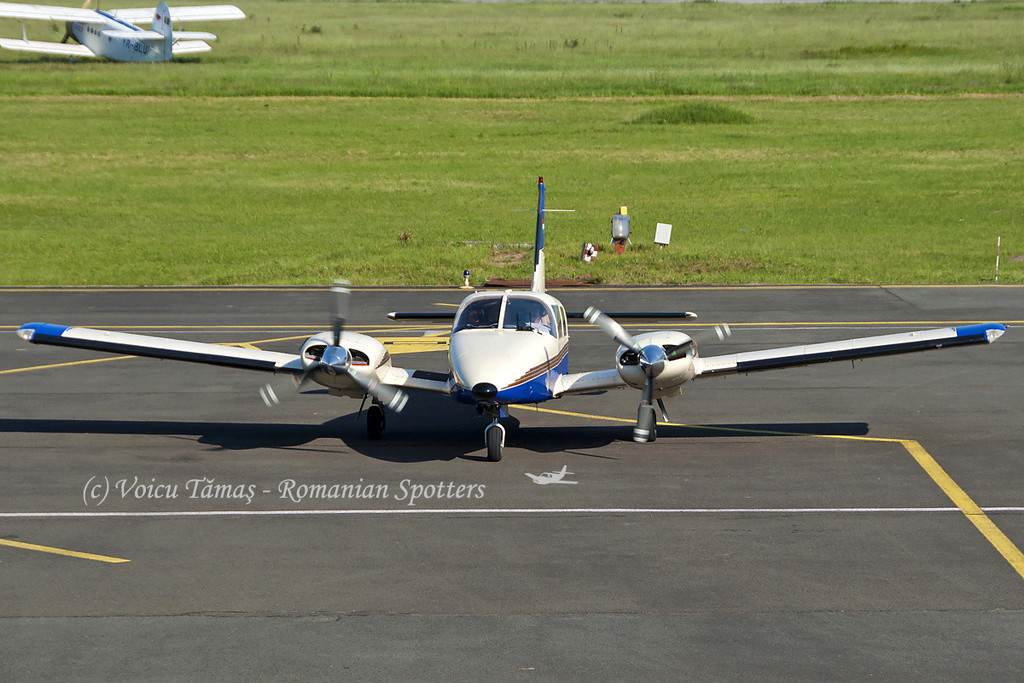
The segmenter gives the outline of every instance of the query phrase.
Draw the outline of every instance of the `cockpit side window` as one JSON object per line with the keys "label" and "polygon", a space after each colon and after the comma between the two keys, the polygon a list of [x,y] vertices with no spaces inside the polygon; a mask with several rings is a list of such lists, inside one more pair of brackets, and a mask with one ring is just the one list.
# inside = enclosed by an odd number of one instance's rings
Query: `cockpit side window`
{"label": "cockpit side window", "polygon": [[460,316],[454,328],[456,332],[465,329],[497,329],[502,300],[500,297],[478,299],[468,304]]}
{"label": "cockpit side window", "polygon": [[534,330],[548,334],[555,335],[555,324],[547,307],[539,301],[532,299],[510,297],[506,305],[505,313],[503,321],[503,328],[519,330]]}

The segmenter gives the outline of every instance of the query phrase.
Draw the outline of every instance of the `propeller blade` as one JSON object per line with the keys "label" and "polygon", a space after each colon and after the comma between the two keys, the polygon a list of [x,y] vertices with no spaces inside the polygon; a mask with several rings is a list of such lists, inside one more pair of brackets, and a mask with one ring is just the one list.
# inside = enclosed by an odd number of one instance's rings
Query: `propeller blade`
{"label": "propeller blade", "polygon": [[386,407],[396,412],[401,412],[408,399],[406,393],[399,388],[386,385],[380,382],[375,374],[365,373],[350,366],[348,372],[349,376],[355,381],[370,395]]}
{"label": "propeller blade", "polygon": [[586,309],[584,313],[584,317],[586,321],[599,327],[612,338],[620,344],[627,347],[638,353],[642,352],[638,342],[620,325],[613,319],[593,306]]}
{"label": "propeller blade", "polygon": [[642,443],[648,442],[654,430],[656,422],[654,408],[651,406],[642,403],[638,410],[638,414],[637,423],[634,429],[633,438],[635,442]]}
{"label": "propeller blade", "polygon": [[275,407],[283,401],[296,395],[304,389],[312,372],[312,367],[299,377],[292,375],[276,377],[274,381],[269,382],[259,388],[259,395],[267,407]]}
{"label": "propeller blade", "polygon": [[[710,329],[698,331],[691,336],[691,340],[698,345],[708,341],[722,341],[731,336],[731,328],[726,324],[722,324]],[[689,344],[683,344],[667,354],[666,360],[672,361],[685,356],[689,348]]]}

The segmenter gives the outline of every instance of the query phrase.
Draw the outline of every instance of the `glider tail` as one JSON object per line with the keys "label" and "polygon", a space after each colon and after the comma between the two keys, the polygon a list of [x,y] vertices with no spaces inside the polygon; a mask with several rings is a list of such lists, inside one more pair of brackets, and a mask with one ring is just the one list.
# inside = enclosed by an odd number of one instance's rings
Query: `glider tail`
{"label": "glider tail", "polygon": [[172,23],[168,6],[163,0],[161,0],[154,11],[154,14],[151,26],[151,30],[161,34],[164,37],[161,56],[163,61],[169,61],[172,56]]}
{"label": "glider tail", "polygon": [[545,270],[544,251],[545,229],[545,211],[544,204],[545,188],[542,176],[538,181],[538,203],[535,242],[534,265],[531,292],[545,293]]}

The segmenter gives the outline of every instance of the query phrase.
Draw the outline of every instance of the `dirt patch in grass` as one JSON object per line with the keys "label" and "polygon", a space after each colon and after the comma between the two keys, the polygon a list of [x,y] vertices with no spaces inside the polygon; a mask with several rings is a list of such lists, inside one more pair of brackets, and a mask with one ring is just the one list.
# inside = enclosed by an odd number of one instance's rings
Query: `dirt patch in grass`
{"label": "dirt patch in grass", "polygon": [[527,253],[521,250],[516,250],[493,247],[491,253],[488,263],[498,268],[502,268],[522,264],[525,260]]}

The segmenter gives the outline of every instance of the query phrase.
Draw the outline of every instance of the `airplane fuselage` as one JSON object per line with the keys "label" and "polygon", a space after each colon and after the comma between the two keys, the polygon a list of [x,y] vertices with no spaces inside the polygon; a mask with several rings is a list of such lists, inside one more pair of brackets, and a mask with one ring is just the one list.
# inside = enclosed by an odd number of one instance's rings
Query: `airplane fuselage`
{"label": "airplane fuselage", "polygon": [[568,373],[568,334],[564,309],[557,299],[541,292],[477,293],[466,298],[457,313],[450,340],[449,363],[452,380],[451,396],[460,403],[501,405],[541,402],[552,398],[554,386],[559,376]]}
{"label": "airplane fuselage", "polygon": [[67,22],[67,32],[80,43],[96,54],[114,61],[155,62],[167,61],[171,59],[171,41],[146,41],[129,37],[112,37],[103,35],[103,31],[129,31],[142,33],[142,29],[132,24],[122,21],[103,11],[96,11],[106,19],[105,25]]}

